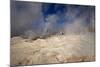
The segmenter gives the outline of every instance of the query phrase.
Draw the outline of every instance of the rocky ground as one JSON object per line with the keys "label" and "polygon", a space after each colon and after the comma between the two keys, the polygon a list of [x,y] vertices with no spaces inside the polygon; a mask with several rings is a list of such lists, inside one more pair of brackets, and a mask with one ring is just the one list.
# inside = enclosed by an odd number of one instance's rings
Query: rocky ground
{"label": "rocky ground", "polygon": [[84,34],[80,35],[54,35],[50,37],[43,39],[37,38],[39,39],[33,40],[29,39],[25,39],[19,36],[20,37],[15,37],[11,38],[11,65],[27,65],[40,64],[44,64],[59,63],[63,63],[76,62],[93,61],[95,60],[95,45],[94,34]]}

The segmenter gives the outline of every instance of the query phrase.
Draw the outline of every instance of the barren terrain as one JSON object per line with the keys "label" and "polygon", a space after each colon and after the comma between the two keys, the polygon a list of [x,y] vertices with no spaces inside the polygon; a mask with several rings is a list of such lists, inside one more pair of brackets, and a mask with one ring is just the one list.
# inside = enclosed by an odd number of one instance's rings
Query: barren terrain
{"label": "barren terrain", "polygon": [[33,40],[29,39],[25,39],[21,37],[20,36],[11,38],[11,65],[27,65],[38,64],[42,64],[59,63],[64,63],[75,62],[94,61],[95,59],[95,45],[94,34],[90,33],[92,34],[89,33],[89,34],[71,35],[53,35],[47,38],[43,39],[37,38],[39,39]]}

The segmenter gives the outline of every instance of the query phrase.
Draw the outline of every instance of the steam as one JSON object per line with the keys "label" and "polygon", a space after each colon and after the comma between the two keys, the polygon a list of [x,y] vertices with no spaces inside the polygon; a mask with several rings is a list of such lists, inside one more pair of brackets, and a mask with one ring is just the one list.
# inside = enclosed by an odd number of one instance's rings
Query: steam
{"label": "steam", "polygon": [[65,33],[68,34],[78,34],[87,33],[88,32],[88,28],[84,25],[81,23],[83,22],[82,19],[78,19],[76,20],[71,24],[66,25],[64,29]]}
{"label": "steam", "polygon": [[26,31],[33,28],[34,30],[33,25],[35,23],[39,21],[37,20],[42,18],[41,7],[41,3],[33,3],[29,2],[17,1],[12,1],[11,6],[11,31],[12,29],[11,33],[12,31],[12,36],[16,35],[20,35],[24,33]]}
{"label": "steam", "polygon": [[[59,34],[63,34],[62,33],[67,35],[70,34],[82,34],[89,33],[89,32],[93,33],[95,31],[93,31],[95,27],[94,24],[95,24],[94,13],[95,15],[94,11],[94,7],[92,6],[78,6],[80,7],[72,5],[69,6],[65,5],[67,10],[63,13],[58,11],[58,12],[52,14],[48,14],[45,18],[43,13],[42,10],[43,8],[42,7],[43,3],[38,3],[24,2],[20,2],[20,4],[17,0],[16,2],[12,2],[12,12],[11,19],[12,17],[11,24],[12,36],[19,35],[23,36],[27,38],[33,39],[38,38],[42,38],[47,37],[51,35]],[[44,8],[47,9],[48,9],[48,7]],[[63,22],[62,20],[63,18]]]}
{"label": "steam", "polygon": [[[57,23],[58,17],[55,15],[49,15],[46,19],[46,21],[42,21],[40,24],[39,28],[37,28],[37,31],[32,29],[30,30],[25,31],[24,35],[26,36],[24,37],[27,37],[31,39],[40,38],[42,38],[53,34],[56,33],[57,29]],[[41,29],[41,30],[40,31],[40,29]]]}
{"label": "steam", "polygon": [[47,17],[46,20],[46,21],[43,34],[47,35],[51,34],[57,30],[55,30],[57,23],[58,17],[55,15],[51,15]]}

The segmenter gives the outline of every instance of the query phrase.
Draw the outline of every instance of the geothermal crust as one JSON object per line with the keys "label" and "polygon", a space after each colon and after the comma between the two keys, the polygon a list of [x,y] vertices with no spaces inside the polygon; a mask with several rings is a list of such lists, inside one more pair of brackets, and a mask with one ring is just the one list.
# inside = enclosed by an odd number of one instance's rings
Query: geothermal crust
{"label": "geothermal crust", "polygon": [[53,35],[44,39],[39,38],[35,40],[22,38],[23,37],[19,36],[11,38],[11,65],[24,65],[41,64],[45,64],[58,63],[62,63],[77,62],[90,61],[94,61],[95,59],[95,49],[94,34],[83,34],[81,35]]}

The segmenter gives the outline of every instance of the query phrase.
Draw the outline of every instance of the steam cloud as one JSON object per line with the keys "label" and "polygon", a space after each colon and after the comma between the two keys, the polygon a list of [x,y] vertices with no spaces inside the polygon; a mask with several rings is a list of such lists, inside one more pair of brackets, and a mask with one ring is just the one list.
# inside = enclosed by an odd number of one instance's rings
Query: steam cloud
{"label": "steam cloud", "polygon": [[42,3],[36,3],[36,2],[34,3],[30,2],[12,1],[11,10],[12,11],[11,14],[11,35],[13,36],[20,35],[31,38],[42,37],[51,35],[55,34],[59,34],[61,32],[65,34],[79,34],[91,32],[94,32],[95,25],[95,21],[93,20],[95,20],[94,16],[95,16],[94,6],[88,6],[72,5],[68,5],[56,4],[52,4],[46,3],[48,4]]}

